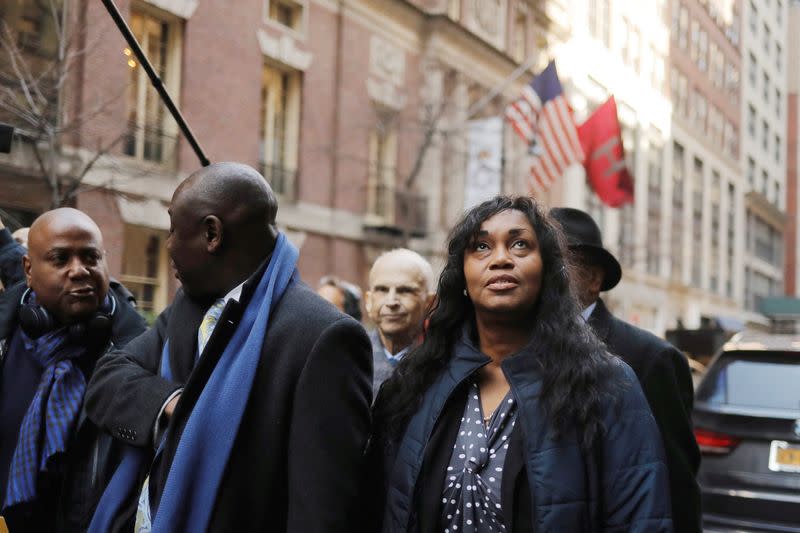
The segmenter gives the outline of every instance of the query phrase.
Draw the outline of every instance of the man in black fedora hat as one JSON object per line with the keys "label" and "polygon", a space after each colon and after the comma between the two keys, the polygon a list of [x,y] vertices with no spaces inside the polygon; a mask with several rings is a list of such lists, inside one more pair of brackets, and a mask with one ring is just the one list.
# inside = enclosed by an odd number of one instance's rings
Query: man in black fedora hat
{"label": "man in black fedora hat", "polygon": [[572,256],[573,280],[583,311],[583,315],[599,338],[605,342],[609,351],[623,359],[636,373],[662,435],[668,463],[673,521],[676,532],[701,532],[701,510],[699,488],[695,479],[700,459],[699,449],[694,438],[690,416],[693,404],[693,388],[689,366],[685,356],[669,343],[612,315],[598,294],[616,287],[621,278],[622,271],[618,260],[603,247],[600,229],[590,215],[580,210],[571,208],[552,208],[549,214],[561,224]]}

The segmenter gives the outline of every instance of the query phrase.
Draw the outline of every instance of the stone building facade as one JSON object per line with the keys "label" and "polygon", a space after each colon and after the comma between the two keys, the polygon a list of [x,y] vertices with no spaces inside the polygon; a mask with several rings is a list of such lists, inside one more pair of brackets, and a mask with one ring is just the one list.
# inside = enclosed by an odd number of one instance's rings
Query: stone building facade
{"label": "stone building facade", "polygon": [[[382,250],[409,245],[439,261],[448,227],[463,209],[464,123],[473,117],[498,115],[519,89],[511,84],[470,116],[470,107],[503,81],[523,62],[534,56],[522,78],[529,78],[547,59],[551,33],[566,32],[561,3],[524,0],[237,0],[235,9],[224,0],[120,0],[118,6],[211,161],[238,160],[260,169],[279,196],[279,225],[301,249],[300,272],[311,286],[323,275],[334,274],[363,286],[370,263]],[[119,138],[91,167],[70,203],[92,215],[104,231],[112,274],[132,288],[146,309],[160,310],[175,290],[164,245],[169,230],[165,208],[177,183],[200,165],[153,90],[142,69],[99,2],[64,0],[62,18],[77,27],[87,52],[76,57],[61,111],[66,116],[92,118],[77,125],[63,152],[79,163],[93,160],[97,147]],[[0,157],[0,208],[22,225],[49,206],[46,188],[36,174],[30,139],[22,125],[11,154]],[[46,30],[50,14],[29,0],[12,0],[1,15],[22,33]],[[509,158],[506,175],[523,177],[503,183],[503,191],[525,191],[521,157]],[[509,131],[504,133],[508,154],[525,150]],[[61,178],[73,179],[67,167]]]}

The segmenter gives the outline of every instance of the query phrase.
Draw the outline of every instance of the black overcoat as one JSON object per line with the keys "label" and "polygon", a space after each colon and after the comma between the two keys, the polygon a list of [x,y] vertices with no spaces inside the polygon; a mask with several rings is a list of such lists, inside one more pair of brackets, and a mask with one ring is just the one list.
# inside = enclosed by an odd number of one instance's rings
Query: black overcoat
{"label": "black overcoat", "polygon": [[695,477],[700,464],[700,454],[694,435],[690,416],[693,405],[693,387],[690,370],[685,356],[669,343],[646,331],[625,322],[613,316],[599,298],[597,304],[589,319],[589,323],[599,338],[605,342],[609,351],[623,359],[634,371],[639,380],[663,439],[669,473],[674,531],[690,533],[702,531],[700,493]]}
{"label": "black overcoat", "polygon": [[[209,524],[209,532],[324,533],[359,531],[358,495],[365,465],[363,453],[368,438],[370,419],[372,360],[369,339],[359,323],[336,310],[301,282],[292,282],[273,309],[248,403],[226,467]],[[160,499],[179,439],[192,409],[240,319],[260,272],[244,284],[241,303],[229,300],[196,367],[197,329],[207,308],[179,291],[172,305],[161,314],[153,328],[116,353],[109,354],[99,362],[87,394],[86,407],[90,418],[123,441],[152,451],[154,423],[165,399],[180,386],[184,388],[169,425],[162,460],[151,475],[150,486],[156,505]],[[157,373],[165,339],[170,338],[170,362],[176,382],[165,381]],[[131,499],[115,525],[115,530],[130,530],[136,503]]]}

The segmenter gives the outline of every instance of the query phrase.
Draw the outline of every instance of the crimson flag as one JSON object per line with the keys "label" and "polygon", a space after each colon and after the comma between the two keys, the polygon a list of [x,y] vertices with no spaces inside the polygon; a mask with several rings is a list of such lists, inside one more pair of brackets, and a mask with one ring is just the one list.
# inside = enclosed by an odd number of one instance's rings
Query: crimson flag
{"label": "crimson flag", "polygon": [[617,115],[617,108],[613,95],[603,104],[581,125],[577,129],[582,148],[586,156],[584,164],[590,185],[603,203],[611,207],[619,207],[627,203],[632,203],[634,198],[634,188],[633,179],[626,166],[620,126]]}

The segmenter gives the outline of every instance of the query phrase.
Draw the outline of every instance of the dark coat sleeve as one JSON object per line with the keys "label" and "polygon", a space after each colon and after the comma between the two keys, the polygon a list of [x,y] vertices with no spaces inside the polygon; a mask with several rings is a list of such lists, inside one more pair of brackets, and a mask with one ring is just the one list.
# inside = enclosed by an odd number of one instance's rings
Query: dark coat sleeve
{"label": "dark coat sleeve", "polygon": [[602,531],[615,532],[667,533],[673,531],[668,475],[661,438],[658,429],[633,371],[620,361],[620,366],[625,375],[620,405],[610,408],[604,417],[606,429],[599,447],[601,469],[602,503]]}
{"label": "dark coat sleeve", "polygon": [[154,425],[160,409],[171,393],[180,388],[179,384],[165,380],[159,376],[159,366],[166,325],[171,308],[167,308],[158,318],[153,327],[128,343],[125,347],[111,352],[99,360],[87,389],[85,400],[86,413],[92,422],[108,431],[115,437],[131,445],[143,447],[152,444]]}
{"label": "dark coat sleeve", "polygon": [[22,258],[26,253],[26,249],[14,240],[7,228],[2,228],[0,231],[0,282],[2,282],[3,286],[8,287],[25,280]]}
{"label": "dark coat sleeve", "polygon": [[693,386],[687,360],[677,349],[665,344],[659,353],[653,354],[652,363],[646,374],[641,376],[641,384],[661,433],[665,450],[669,475],[672,499],[673,519],[676,531],[691,533],[702,531],[700,494],[699,487],[695,478],[700,462],[700,454],[694,435],[690,416],[693,404]]}
{"label": "dark coat sleeve", "polygon": [[297,383],[292,410],[292,425],[289,433],[288,502],[287,533],[314,533],[361,532],[365,526],[363,516],[363,502],[360,498],[365,476],[366,462],[364,454],[370,428],[372,361],[371,345],[362,327],[352,319],[343,317],[327,327],[317,341],[307,359]]}

